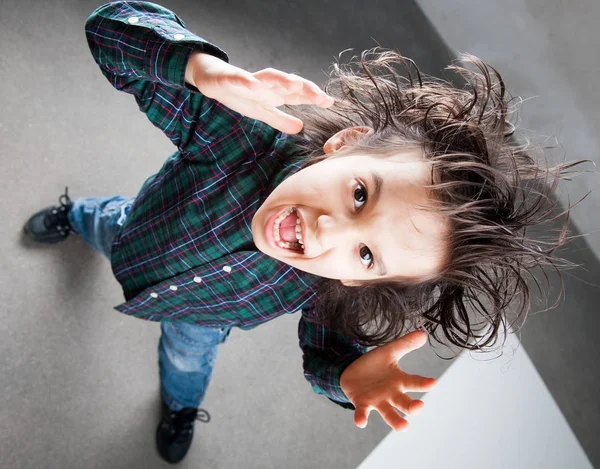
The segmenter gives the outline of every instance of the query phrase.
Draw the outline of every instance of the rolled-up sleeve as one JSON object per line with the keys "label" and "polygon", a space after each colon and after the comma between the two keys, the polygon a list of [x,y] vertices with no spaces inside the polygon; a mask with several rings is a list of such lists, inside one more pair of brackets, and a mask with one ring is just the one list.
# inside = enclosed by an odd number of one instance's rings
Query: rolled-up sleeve
{"label": "rolled-up sleeve", "polygon": [[344,393],[340,385],[340,378],[344,370],[354,361],[365,353],[367,349],[356,341],[341,334],[324,325],[311,321],[312,310],[303,310],[298,330],[300,345],[303,352],[303,365],[305,378],[309,381],[315,393],[324,395],[343,408],[354,409],[354,407]]}
{"label": "rolled-up sleeve", "polygon": [[86,38],[93,57],[103,73],[115,89],[134,95],[140,109],[182,152],[189,151],[192,146],[198,148],[210,144],[214,139],[223,137],[244,117],[226,108],[216,101],[202,95],[197,88],[185,82],[185,72],[189,58],[194,51],[199,50],[229,62],[227,54],[216,46],[186,29],[185,24],[175,13],[159,5],[149,2],[115,1],[97,8],[87,19],[85,25]]}

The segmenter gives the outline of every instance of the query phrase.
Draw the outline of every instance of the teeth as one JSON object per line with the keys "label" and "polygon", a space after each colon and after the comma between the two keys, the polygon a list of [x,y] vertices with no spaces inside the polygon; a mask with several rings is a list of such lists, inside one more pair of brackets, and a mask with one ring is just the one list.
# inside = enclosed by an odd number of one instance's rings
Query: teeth
{"label": "teeth", "polygon": [[[281,221],[294,211],[295,211],[295,207],[290,207],[283,212],[275,219],[273,231],[274,231],[274,237],[276,242],[280,247],[285,248],[292,249],[293,244],[282,240],[279,231]],[[304,245],[302,237],[302,229],[300,219],[298,216],[296,223],[295,232],[296,230],[296,238],[302,249],[304,249]]]}
{"label": "teeth", "polygon": [[295,208],[294,207],[290,207],[286,210],[276,218],[275,222],[278,226],[282,220],[295,210]]}
{"label": "teeth", "polygon": [[[296,239],[297,239],[299,243],[303,245],[303,241],[301,231],[301,227],[299,223],[298,222],[295,229],[296,231]],[[299,217],[298,220],[299,222]]]}

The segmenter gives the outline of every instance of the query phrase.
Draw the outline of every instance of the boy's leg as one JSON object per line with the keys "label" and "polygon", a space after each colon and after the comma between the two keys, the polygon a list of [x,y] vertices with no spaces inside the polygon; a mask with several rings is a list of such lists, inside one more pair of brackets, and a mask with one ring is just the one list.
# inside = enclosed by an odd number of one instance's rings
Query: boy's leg
{"label": "boy's leg", "polygon": [[177,411],[187,407],[197,408],[201,404],[208,386],[216,358],[218,345],[226,341],[231,329],[227,327],[221,328],[214,328],[175,321],[171,322],[161,322],[161,335],[158,348],[159,356],[159,367],[162,398],[170,410]]}
{"label": "boy's leg", "polygon": [[78,198],[73,201],[73,205],[68,213],[69,222],[73,230],[81,236],[84,241],[103,254],[110,260],[112,241],[125,220],[135,199],[122,196],[113,196],[109,197],[102,197]]}
{"label": "boy's leg", "polygon": [[175,321],[177,322],[161,322],[161,337],[159,343],[159,367],[162,401],[162,416],[156,432],[156,443],[159,454],[167,461],[173,463],[181,461],[187,453],[193,437],[193,427],[197,414],[197,409],[203,399],[208,386],[216,358],[218,345],[226,341],[231,328],[213,328]]}
{"label": "boy's leg", "polygon": [[[219,344],[225,342],[230,332],[230,328],[212,328],[177,321],[161,323],[161,337],[159,343],[159,367],[163,399],[171,410],[178,411],[185,407],[198,407],[201,403],[209,383]],[[104,197],[76,198],[68,214],[69,221],[74,231],[80,234],[83,239],[94,248],[102,253],[110,260],[111,248],[114,237],[124,222],[135,199],[121,196]]]}
{"label": "boy's leg", "polygon": [[[198,407],[202,401],[208,385],[216,357],[218,344],[225,342],[231,328],[213,328],[178,322],[161,322],[161,338],[159,342],[159,363],[162,393],[164,401],[171,410],[178,411],[185,407]],[[111,248],[114,237],[124,222],[135,199],[120,196],[101,198],[94,197],[75,199],[68,215],[69,221],[73,229],[91,246],[102,253],[110,260]]]}

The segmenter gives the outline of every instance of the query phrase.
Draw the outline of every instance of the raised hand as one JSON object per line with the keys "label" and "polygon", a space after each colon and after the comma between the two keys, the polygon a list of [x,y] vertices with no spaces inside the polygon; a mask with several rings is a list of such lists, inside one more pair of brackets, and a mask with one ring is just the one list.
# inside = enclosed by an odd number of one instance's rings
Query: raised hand
{"label": "raised hand", "polygon": [[386,423],[396,431],[406,431],[409,423],[397,413],[396,408],[406,414],[415,415],[421,412],[424,405],[423,401],[411,399],[405,392],[424,392],[433,389],[437,383],[435,379],[405,373],[398,366],[398,360],[408,353],[421,347],[427,341],[427,334],[421,331],[415,331],[385,345],[371,350],[355,361],[345,369],[341,376],[340,383],[343,391],[355,407],[354,421],[357,426],[363,429],[367,425],[369,413],[374,410],[380,413]]}
{"label": "raised hand", "polygon": [[197,51],[190,56],[185,73],[186,81],[195,86],[204,95],[220,102],[231,109],[245,116],[259,120],[285,133],[294,134],[300,132],[303,126],[302,121],[283,112],[275,107],[285,105],[313,104],[326,108],[334,104],[334,99],[321,90],[316,84],[296,75],[269,68],[256,72],[250,73],[209,54]]}

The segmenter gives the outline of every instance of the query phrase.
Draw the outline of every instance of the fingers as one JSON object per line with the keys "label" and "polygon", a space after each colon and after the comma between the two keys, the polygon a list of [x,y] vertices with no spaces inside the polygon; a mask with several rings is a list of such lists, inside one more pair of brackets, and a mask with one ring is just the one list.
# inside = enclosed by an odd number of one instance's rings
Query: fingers
{"label": "fingers", "polygon": [[224,96],[220,98],[220,102],[226,106],[247,117],[261,121],[282,132],[293,134],[300,132],[303,127],[303,122],[299,119],[289,115],[275,108],[267,108],[253,101],[240,98],[239,96]]}
{"label": "fingers", "polygon": [[405,414],[410,415],[417,415],[421,413],[424,407],[423,401],[419,400],[415,400],[411,399],[407,394],[399,393],[390,400],[390,404]]}
{"label": "fingers", "polygon": [[406,431],[408,428],[408,422],[398,414],[398,412],[392,406],[388,404],[389,405],[383,405],[379,408],[377,410],[380,414],[385,422],[392,428],[396,431]]}
{"label": "fingers", "polygon": [[413,400],[410,405],[408,414],[416,416],[422,413],[424,406],[424,402],[420,400]]}
{"label": "fingers", "polygon": [[[274,107],[278,107],[284,105],[286,102],[286,98],[278,93],[276,88],[274,88],[267,83],[256,80],[253,76],[251,80],[245,76],[240,75],[226,76],[227,83],[237,87],[235,92],[239,97],[259,103],[263,106]],[[224,99],[220,96],[219,101],[224,102]],[[258,81],[258,85],[256,85],[256,81]],[[283,90],[279,86],[278,89]]]}
{"label": "fingers", "polygon": [[245,72],[247,73],[241,73],[237,75],[232,75],[227,77],[228,82],[236,86],[243,86],[248,88],[252,90],[256,90],[264,88],[265,86],[261,81],[252,76],[252,74]]}
{"label": "fingers", "polygon": [[299,99],[303,97],[307,100],[306,102],[296,103],[287,102],[287,104],[319,104],[328,107],[334,103],[334,98],[330,97],[314,83],[297,75],[283,72],[272,68],[267,69],[256,72],[252,75],[263,82],[273,85],[279,85],[290,92],[298,95]]}
{"label": "fingers", "polygon": [[427,342],[427,334],[422,331],[414,331],[391,342],[385,346],[396,360],[398,360],[408,353],[421,347]]}
{"label": "fingers", "polygon": [[266,123],[276,129],[286,133],[293,134],[300,132],[303,127],[302,121],[276,108],[285,104],[293,105],[302,104],[314,104],[324,107],[330,107],[334,104],[335,100],[322,91],[317,85],[296,75],[269,68],[252,74],[242,69],[236,69],[231,73],[216,75],[217,79],[210,80],[208,76],[204,78],[202,92],[233,110],[243,115]]}
{"label": "fingers", "polygon": [[387,424],[396,431],[406,431],[408,428],[408,422],[397,412],[396,408],[407,415],[417,416],[423,411],[424,406],[424,402],[420,400],[413,400],[407,394],[399,393],[387,402],[383,402],[374,406],[357,406],[354,415],[355,424],[360,428],[364,428],[367,426],[369,413],[374,409],[379,413]]}
{"label": "fingers", "polygon": [[354,417],[355,423],[359,428],[364,428],[367,426],[369,413],[370,415],[371,408],[363,407],[357,407],[355,411]]}
{"label": "fingers", "polygon": [[268,68],[251,74],[261,81],[273,84],[278,84],[292,92],[298,92],[302,87],[307,94],[312,94],[315,98],[321,94],[324,94],[317,85],[297,75],[270,68]]}
{"label": "fingers", "polygon": [[303,123],[301,120],[287,114],[275,108],[266,108],[259,111],[259,115],[265,116],[264,119],[258,119],[267,123],[273,127],[283,132],[290,134],[295,134],[301,131],[303,127]]}
{"label": "fingers", "polygon": [[425,392],[429,391],[433,389],[437,386],[437,381],[433,378],[429,378],[417,375],[409,374],[404,374],[402,377],[402,381],[400,387],[402,392]]}
{"label": "fingers", "polygon": [[302,87],[299,92],[292,92],[277,83],[256,81],[251,81],[245,77],[237,76],[231,76],[227,78],[228,83],[237,87],[236,93],[243,97],[257,102],[266,107],[277,107],[285,105],[298,105],[302,104],[315,105],[326,108],[330,107],[334,104],[335,100],[329,97],[323,98],[320,96],[316,99],[311,96],[307,96]]}
{"label": "fingers", "polygon": [[[375,408],[379,413],[387,424],[396,431],[406,431],[408,428],[408,422],[395,410],[397,409],[407,415],[411,415],[415,416],[421,413],[424,407],[423,401],[419,400],[412,400],[409,396],[400,393],[392,400],[388,403],[382,403]],[[373,407],[357,407],[355,411],[354,418],[355,424],[360,428],[366,428],[368,421],[368,417]]]}
{"label": "fingers", "polygon": [[327,95],[315,84],[299,76],[272,69],[266,69],[252,74],[242,69],[237,69],[235,73],[222,77],[231,85],[240,87],[236,92],[243,97],[259,102],[264,106],[277,107],[284,105],[294,105],[307,104],[318,105],[325,108],[331,107],[335,102],[334,98]]}

